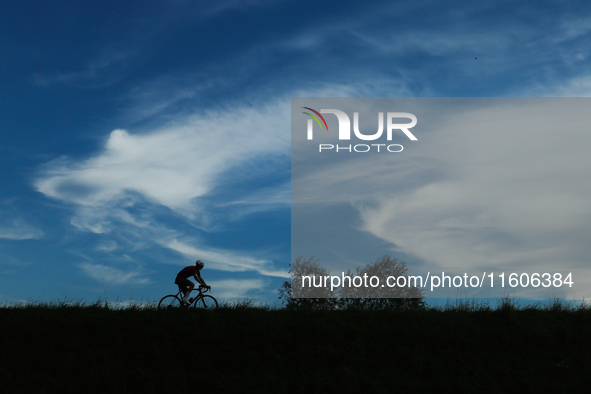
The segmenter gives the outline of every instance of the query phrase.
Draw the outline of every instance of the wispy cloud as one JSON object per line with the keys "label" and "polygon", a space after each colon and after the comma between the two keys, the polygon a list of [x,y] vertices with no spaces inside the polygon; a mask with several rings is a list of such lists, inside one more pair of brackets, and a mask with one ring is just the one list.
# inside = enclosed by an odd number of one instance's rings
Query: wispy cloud
{"label": "wispy cloud", "polygon": [[150,280],[146,277],[144,272],[137,270],[132,270],[124,271],[117,268],[108,266],[101,264],[94,264],[86,262],[86,263],[79,264],[79,268],[88,276],[100,282],[110,285],[142,284],[149,284]]}
{"label": "wispy cloud", "polygon": [[272,261],[256,259],[251,257],[239,255],[239,254],[222,250],[209,249],[200,249],[177,240],[173,240],[165,244],[167,247],[180,253],[192,259],[196,256],[200,256],[204,261],[213,262],[207,267],[218,270],[235,272],[256,271],[262,275],[266,276],[283,277],[287,278],[289,275],[286,271],[274,269]]}
{"label": "wispy cloud", "polygon": [[40,229],[31,225],[22,219],[18,218],[14,218],[8,220],[0,225],[0,239],[17,240],[35,239],[39,239],[43,237],[45,233]]}
{"label": "wispy cloud", "polygon": [[107,253],[112,252],[118,249],[119,248],[118,243],[112,240],[110,241],[102,242],[98,245],[95,248],[96,251],[106,252]]}
{"label": "wispy cloud", "polygon": [[[589,232],[588,217],[591,213],[588,202],[590,186],[582,181],[590,164],[584,149],[590,142],[585,119],[580,118],[585,102],[553,101],[547,109],[528,107],[512,101],[489,110],[464,113],[461,122],[455,122],[422,139],[426,153],[423,160],[418,157],[413,159],[418,173],[430,167],[435,172],[438,165],[446,171],[432,180],[409,177],[398,184],[400,189],[377,199],[377,205],[359,206],[363,221],[363,229],[393,243],[399,249],[442,267],[454,268],[521,267],[556,269],[560,266],[579,267],[585,264],[588,247],[583,235]],[[558,112],[562,119],[582,119],[569,125],[568,130],[559,127]]]}
{"label": "wispy cloud", "polygon": [[232,280],[212,281],[207,283],[212,286],[212,291],[215,291],[215,296],[221,299],[235,299],[241,297],[248,297],[252,293],[256,293],[266,287],[267,283],[261,279],[243,279],[239,280]]}
{"label": "wispy cloud", "polygon": [[121,75],[116,71],[126,62],[135,55],[135,51],[131,50],[127,51],[115,50],[104,51],[104,52],[87,63],[84,67],[79,70],[71,71],[61,71],[49,73],[35,73],[31,78],[31,82],[36,85],[44,88],[48,88],[56,85],[67,84],[87,88],[106,87],[121,79]]}
{"label": "wispy cloud", "polygon": [[217,179],[227,171],[239,171],[240,164],[264,155],[288,154],[289,148],[289,131],[285,119],[289,118],[288,103],[282,102],[262,108],[239,108],[227,111],[219,111],[188,119],[180,125],[173,125],[145,134],[132,134],[124,130],[115,130],[110,134],[103,151],[96,156],[82,162],[71,162],[60,160],[50,163],[42,175],[35,183],[36,189],[50,197],[84,206],[99,206],[124,197],[126,191],[136,192],[157,203],[176,210],[192,211],[192,199],[205,195],[215,187]]}
{"label": "wispy cloud", "polygon": [[583,74],[568,78],[555,80],[550,83],[544,84],[539,83],[522,89],[519,93],[521,95],[535,97],[541,96],[544,97],[591,97],[591,75],[587,74]]}

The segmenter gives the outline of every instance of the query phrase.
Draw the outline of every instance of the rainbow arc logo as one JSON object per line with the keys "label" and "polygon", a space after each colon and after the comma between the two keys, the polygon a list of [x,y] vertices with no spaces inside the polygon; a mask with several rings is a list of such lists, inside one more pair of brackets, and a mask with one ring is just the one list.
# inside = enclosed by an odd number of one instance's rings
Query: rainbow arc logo
{"label": "rainbow arc logo", "polygon": [[[317,111],[311,108],[307,107],[301,107],[303,108],[313,112],[315,114],[322,119],[323,122],[326,127],[327,132],[328,131],[328,127],[326,122],[323,116]],[[322,125],[317,117],[312,114],[307,112],[303,112],[303,113],[312,117],[318,123],[321,128],[321,130],[323,129]]]}

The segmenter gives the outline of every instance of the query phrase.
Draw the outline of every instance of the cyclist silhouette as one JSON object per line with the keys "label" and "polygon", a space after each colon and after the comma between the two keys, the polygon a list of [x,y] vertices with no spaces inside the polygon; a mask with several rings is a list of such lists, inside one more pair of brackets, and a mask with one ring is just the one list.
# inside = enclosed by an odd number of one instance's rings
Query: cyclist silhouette
{"label": "cyclist silhouette", "polygon": [[184,294],[184,296],[181,302],[184,304],[189,304],[188,298],[195,285],[192,281],[187,279],[192,276],[203,286],[211,290],[211,286],[207,285],[201,276],[200,271],[204,266],[203,261],[197,260],[194,266],[188,266],[183,269],[178,273],[174,283],[178,285]]}

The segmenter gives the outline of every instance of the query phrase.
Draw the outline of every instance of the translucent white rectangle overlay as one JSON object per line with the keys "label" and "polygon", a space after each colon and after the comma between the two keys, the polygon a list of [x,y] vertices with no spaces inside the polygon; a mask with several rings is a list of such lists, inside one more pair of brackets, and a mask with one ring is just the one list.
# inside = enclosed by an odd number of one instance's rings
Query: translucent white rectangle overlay
{"label": "translucent white rectangle overlay", "polygon": [[591,294],[591,241],[591,184],[588,180],[591,167],[591,98],[293,98],[291,115],[292,145],[292,297],[402,298],[419,296],[449,298],[461,297],[588,298]]}

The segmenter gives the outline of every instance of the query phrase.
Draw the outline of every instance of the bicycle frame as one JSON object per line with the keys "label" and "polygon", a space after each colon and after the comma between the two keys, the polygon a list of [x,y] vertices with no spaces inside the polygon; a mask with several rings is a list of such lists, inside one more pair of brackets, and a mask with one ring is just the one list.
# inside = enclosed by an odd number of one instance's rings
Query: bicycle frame
{"label": "bicycle frame", "polygon": [[[192,288],[191,292],[196,290],[200,293],[194,297],[193,296],[193,300],[186,306],[190,306],[195,302],[202,298],[204,293],[205,293],[210,290],[206,288],[201,285],[196,288]],[[179,288],[179,292],[175,295],[181,299],[184,297],[184,293],[181,288],[181,287],[177,285]]]}
{"label": "bicycle frame", "polygon": [[214,309],[218,307],[217,300],[213,296],[203,294],[210,290],[200,285],[198,288],[191,289],[191,291],[197,290],[198,294],[193,297],[192,301],[185,303],[181,301],[184,297],[184,293],[179,285],[179,290],[175,295],[171,294],[163,297],[158,304],[158,309],[164,308],[167,309],[179,307],[181,308],[185,308],[193,306],[198,308],[202,307],[206,309]]}

